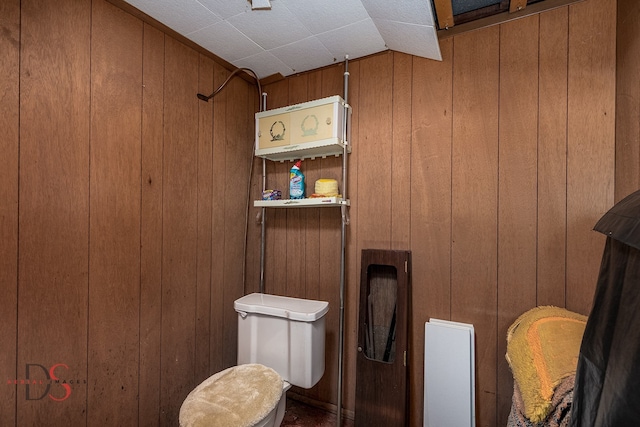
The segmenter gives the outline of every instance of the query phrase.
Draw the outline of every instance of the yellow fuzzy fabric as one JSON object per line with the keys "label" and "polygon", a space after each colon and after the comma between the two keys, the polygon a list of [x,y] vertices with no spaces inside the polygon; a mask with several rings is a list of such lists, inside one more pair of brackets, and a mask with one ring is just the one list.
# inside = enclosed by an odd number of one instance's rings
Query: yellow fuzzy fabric
{"label": "yellow fuzzy fabric", "polygon": [[543,421],[552,409],[552,399],[555,388],[563,378],[575,373],[580,346],[586,323],[587,317],[562,308],[551,306],[542,306],[531,309],[520,316],[508,329],[506,357],[522,396],[525,416],[535,423]]}
{"label": "yellow fuzzy fabric", "polygon": [[283,390],[283,379],[274,369],[258,364],[246,364],[232,367],[213,375],[204,381],[189,394],[181,406],[179,417],[180,427],[251,427],[268,415],[279,403]]}

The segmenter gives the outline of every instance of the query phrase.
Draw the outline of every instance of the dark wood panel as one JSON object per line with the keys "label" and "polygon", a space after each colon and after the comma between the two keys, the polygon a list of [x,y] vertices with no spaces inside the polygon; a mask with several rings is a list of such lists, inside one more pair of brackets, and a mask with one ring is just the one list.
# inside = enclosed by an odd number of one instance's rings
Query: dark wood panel
{"label": "dark wood panel", "polygon": [[423,417],[424,387],[424,324],[430,317],[449,320],[451,315],[451,190],[452,104],[453,39],[442,40],[440,45],[443,61],[439,62],[421,58],[413,58],[412,106],[411,183],[411,247],[413,260],[421,260],[412,264],[412,321],[410,325],[411,341],[410,352],[411,426],[421,425]]}
{"label": "dark wood panel", "polygon": [[[67,388],[60,384],[28,389],[33,400],[25,400],[25,388],[19,388],[17,425],[85,425],[87,414],[87,353],[89,207],[90,62],[91,3],[72,0],[63,0],[53,3],[21,1],[20,139],[19,190],[19,265],[17,365],[19,377],[26,376],[26,366],[34,363],[30,378],[46,380],[47,370],[54,368],[54,377],[81,379],[80,384]],[[52,399],[66,399],[61,402]]]}
{"label": "dark wood panel", "polygon": [[539,70],[539,94],[538,157],[538,186],[537,281],[537,305],[552,305],[564,307],[565,303],[566,236],[566,195],[567,135],[567,96],[556,96],[567,93],[567,74],[568,46],[567,41],[568,7],[540,14]]}
{"label": "dark wood panel", "polygon": [[498,113],[499,79],[499,27],[494,27],[456,37],[454,42],[453,100],[452,183],[452,249],[451,320],[473,324],[476,332],[476,380],[477,424],[481,426],[492,426],[496,425],[497,304],[497,235],[498,180]]}
{"label": "dark wood panel", "polygon": [[411,168],[411,149],[412,145],[411,130],[412,79],[412,56],[403,53],[393,52],[392,117],[393,121],[392,132],[391,161],[391,184],[392,188],[391,197],[391,249],[404,250],[410,247],[410,236]]}
{"label": "dark wood panel", "polygon": [[498,357],[497,386],[497,425],[506,425],[513,394],[513,378],[505,359],[499,356],[506,354],[506,339],[507,329],[520,314],[536,305],[537,199],[538,113],[538,63],[539,17],[535,15],[504,24],[500,28],[499,166],[498,241],[498,330],[497,353]]}
{"label": "dark wood panel", "polygon": [[[226,306],[231,299],[225,297],[226,289],[224,277],[225,251],[225,203],[225,194],[228,188],[220,183],[224,182],[226,154],[225,143],[227,137],[226,114],[227,101],[231,99],[226,90],[222,90],[209,102],[213,104],[213,121],[214,125],[212,142],[213,168],[212,184],[216,193],[211,195],[215,201],[212,207],[212,241],[211,284],[211,340],[210,355],[212,372],[217,372],[236,363],[236,350],[233,345],[220,345],[220,343],[227,343],[233,338],[225,334],[225,313],[234,308]],[[214,66],[213,87],[217,88],[228,78],[229,72],[218,66]]]}
{"label": "dark wood panel", "polygon": [[89,379],[87,424],[131,425],[138,422],[138,406],[136,400],[138,394],[140,281],[140,201],[142,46],[142,22],[105,1],[94,1],[92,7],[91,102],[89,256],[89,288],[88,375]]}
{"label": "dark wood panel", "polygon": [[[198,152],[197,175],[197,273],[196,342],[196,377],[195,382],[199,383],[210,376],[211,323],[212,251],[213,167],[213,103],[198,100]],[[204,93],[209,94],[213,92],[213,61],[201,55],[199,59],[199,76],[198,93]]]}
{"label": "dark wood panel", "polygon": [[616,68],[616,157],[615,198],[616,202],[640,188],[640,86],[637,75],[640,70],[640,38],[638,34],[638,28],[640,28],[640,3],[632,0],[618,0],[617,4],[616,51],[617,51]]}
{"label": "dark wood panel", "polygon": [[226,131],[224,176],[220,182],[216,182],[216,187],[225,186],[224,201],[224,263],[223,267],[224,275],[224,345],[230,347],[226,364],[236,365],[237,356],[236,348],[237,338],[237,315],[233,305],[235,300],[244,295],[242,264],[244,245],[245,215],[247,207],[247,181],[249,177],[249,163],[253,158],[252,149],[253,133],[247,121],[250,117],[245,104],[254,99],[256,92],[253,87],[248,87],[241,79],[232,79],[225,89],[228,93],[225,120]]}
{"label": "dark wood panel", "polygon": [[359,193],[367,195],[358,199],[359,210],[357,219],[359,231],[358,240],[360,249],[389,249],[391,244],[392,174],[391,168],[393,91],[389,90],[393,84],[393,53],[385,53],[362,60],[360,70],[360,86],[366,90],[361,90],[359,102],[360,128],[357,166],[359,175],[358,186]]}
{"label": "dark wood panel", "polygon": [[164,35],[158,30],[146,24],[143,28],[143,74],[141,144],[141,227],[140,238],[141,242],[140,261],[140,340],[139,425],[153,427],[159,425],[160,409],[161,326],[162,288],[162,246],[163,142],[164,51]]}
{"label": "dark wood panel", "polygon": [[[20,1],[14,0],[0,3],[0,28],[4,29],[0,36],[0,49],[3,53],[3,59],[0,63],[0,92],[3,98],[0,107],[0,154],[0,194],[0,219],[0,287],[3,291],[3,302],[0,308],[0,342],[5,344],[5,350],[0,353],[0,371],[6,374],[7,382],[18,379],[16,359],[17,350],[18,276],[17,268],[18,238],[18,172],[19,130],[19,109]],[[16,421],[16,409],[17,387],[12,387],[6,384],[0,394],[0,411],[3,415],[3,421],[8,425],[14,425]]]}
{"label": "dark wood panel", "polygon": [[378,250],[362,249],[358,334],[357,374],[355,426],[364,426],[379,425],[405,427],[408,423],[408,377],[410,373],[406,363],[409,341],[409,319],[411,314],[409,309],[411,264],[411,252],[400,250]]}
{"label": "dark wood panel", "polygon": [[162,289],[161,408],[162,414],[161,425],[176,425],[178,418],[178,411],[183,400],[195,385],[195,342],[197,262],[197,201],[198,127],[198,100],[194,95],[198,90],[198,54],[172,39],[166,38],[165,43],[164,128],[163,167],[163,256]]}
{"label": "dark wood panel", "polygon": [[[566,305],[568,309],[585,314],[589,313],[591,306],[605,238],[591,230],[599,218],[614,205],[615,147],[615,37],[616,0],[604,0],[598,2],[590,1],[578,3],[569,7],[568,109],[567,220],[567,278]],[[583,43],[586,38],[599,41],[599,43]]]}

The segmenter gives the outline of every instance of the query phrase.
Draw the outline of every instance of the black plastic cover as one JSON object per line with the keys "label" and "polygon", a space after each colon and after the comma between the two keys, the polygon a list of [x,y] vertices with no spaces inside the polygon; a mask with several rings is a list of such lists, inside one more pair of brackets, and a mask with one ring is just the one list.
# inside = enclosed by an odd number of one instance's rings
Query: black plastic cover
{"label": "black plastic cover", "polygon": [[578,360],[570,427],[620,427],[640,425],[640,191],[636,191],[618,203],[597,222],[595,229],[607,236],[592,308],[587,322]]}

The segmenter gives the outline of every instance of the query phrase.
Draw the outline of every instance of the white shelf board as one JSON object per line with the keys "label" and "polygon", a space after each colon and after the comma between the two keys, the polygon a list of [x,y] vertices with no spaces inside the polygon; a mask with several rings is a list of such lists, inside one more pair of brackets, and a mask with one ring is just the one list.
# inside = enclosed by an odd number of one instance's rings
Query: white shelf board
{"label": "white shelf board", "polygon": [[279,208],[292,208],[315,207],[333,207],[345,205],[349,207],[350,203],[349,200],[344,200],[339,197],[325,197],[321,198],[290,199],[276,200],[254,200],[254,207]]}
{"label": "white shelf board", "polygon": [[324,158],[332,156],[339,156],[344,154],[345,146],[349,154],[352,148],[336,138],[328,139],[314,142],[264,149],[256,149],[254,154],[258,157],[262,157],[272,161],[292,161],[300,159],[307,159]]}

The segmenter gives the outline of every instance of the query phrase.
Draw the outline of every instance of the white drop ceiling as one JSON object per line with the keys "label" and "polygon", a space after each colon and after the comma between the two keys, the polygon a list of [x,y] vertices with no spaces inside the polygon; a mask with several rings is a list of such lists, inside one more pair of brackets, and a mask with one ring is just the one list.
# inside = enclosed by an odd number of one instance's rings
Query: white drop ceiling
{"label": "white drop ceiling", "polygon": [[441,60],[441,56],[431,0],[271,0],[271,10],[252,10],[249,0],[124,0],[131,5],[236,67],[246,67],[254,71],[261,79],[278,73],[286,76],[344,61],[346,55],[353,59],[389,49],[431,59]]}

